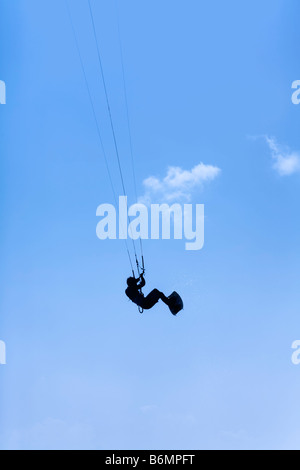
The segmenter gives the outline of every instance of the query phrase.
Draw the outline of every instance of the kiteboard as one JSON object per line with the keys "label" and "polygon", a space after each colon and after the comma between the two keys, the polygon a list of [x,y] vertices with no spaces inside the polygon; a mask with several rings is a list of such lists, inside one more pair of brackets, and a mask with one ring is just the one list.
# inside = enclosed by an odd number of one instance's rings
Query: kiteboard
{"label": "kiteboard", "polygon": [[181,298],[177,292],[173,292],[168,298],[170,301],[169,307],[172,314],[175,315],[180,312],[183,308],[183,302]]}

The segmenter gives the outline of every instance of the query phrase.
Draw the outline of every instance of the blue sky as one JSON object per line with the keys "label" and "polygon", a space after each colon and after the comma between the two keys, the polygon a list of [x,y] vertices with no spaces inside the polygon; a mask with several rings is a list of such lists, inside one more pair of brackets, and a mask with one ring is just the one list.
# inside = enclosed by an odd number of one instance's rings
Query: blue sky
{"label": "blue sky", "polygon": [[[198,252],[186,252],[182,241],[146,241],[144,247],[147,272],[146,292],[156,286],[168,294],[176,289],[184,298],[185,310],[175,319],[162,303],[141,316],[124,295],[126,277],[131,273],[122,241],[99,241],[96,236],[96,207],[103,203],[114,203],[65,5],[62,1],[0,0],[0,78],[7,84],[7,104],[0,107],[1,156],[0,189],[1,232],[0,305],[0,337],[7,345],[7,366],[0,366],[0,449],[283,449],[300,448],[299,407],[300,369],[291,363],[291,343],[299,337],[299,173],[296,168],[284,175],[276,163],[300,152],[299,132],[300,108],[291,103],[291,83],[299,78],[299,3],[295,0],[210,1],[147,1],[127,0],[119,8],[139,196],[145,193],[144,181],[151,176],[163,181],[170,166],[189,171],[201,162],[222,170],[215,179],[191,189],[191,202],[205,205],[205,248]],[[127,186],[133,191],[115,7],[113,2],[93,0],[93,6],[111,104]],[[112,172],[121,194],[87,0],[69,1]]]}

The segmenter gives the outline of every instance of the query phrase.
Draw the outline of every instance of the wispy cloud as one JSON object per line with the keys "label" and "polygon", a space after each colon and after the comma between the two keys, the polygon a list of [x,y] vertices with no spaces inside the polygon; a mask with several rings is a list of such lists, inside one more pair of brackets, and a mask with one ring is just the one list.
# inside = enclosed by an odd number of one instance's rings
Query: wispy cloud
{"label": "wispy cloud", "polygon": [[192,193],[195,188],[203,187],[203,184],[213,180],[220,174],[221,170],[217,167],[200,163],[190,170],[184,170],[180,167],[169,166],[166,176],[162,179],[152,176],[144,180],[145,194],[139,201],[148,203],[156,199],[168,202],[185,200],[186,201],[190,201],[192,197]]}
{"label": "wispy cloud", "polygon": [[158,406],[156,405],[143,405],[145,406],[140,407],[140,411],[145,414],[148,413],[156,412],[158,410]]}
{"label": "wispy cloud", "polygon": [[287,147],[284,147],[278,144],[278,143],[274,137],[265,136],[265,139],[271,151],[272,157],[274,161],[273,167],[277,171],[280,176],[288,176],[300,171],[300,153],[296,151],[293,151]]}

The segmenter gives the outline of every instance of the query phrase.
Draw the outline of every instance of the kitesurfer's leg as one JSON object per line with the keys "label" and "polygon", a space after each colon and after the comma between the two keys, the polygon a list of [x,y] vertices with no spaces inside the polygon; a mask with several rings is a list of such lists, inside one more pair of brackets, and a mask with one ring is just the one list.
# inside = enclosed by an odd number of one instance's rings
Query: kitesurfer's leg
{"label": "kitesurfer's leg", "polygon": [[156,289],[155,289],[149,293],[148,296],[146,296],[144,300],[144,304],[143,308],[147,309],[151,309],[159,300],[161,300],[167,305],[169,305],[169,299],[161,292]]}
{"label": "kitesurfer's leg", "polygon": [[170,305],[170,301],[169,301],[168,297],[166,297],[161,291],[160,293],[160,298],[165,304],[169,306]]}
{"label": "kitesurfer's leg", "polygon": [[160,293],[157,289],[153,289],[145,298],[143,304],[143,308],[148,309],[150,309],[159,301],[160,297]]}

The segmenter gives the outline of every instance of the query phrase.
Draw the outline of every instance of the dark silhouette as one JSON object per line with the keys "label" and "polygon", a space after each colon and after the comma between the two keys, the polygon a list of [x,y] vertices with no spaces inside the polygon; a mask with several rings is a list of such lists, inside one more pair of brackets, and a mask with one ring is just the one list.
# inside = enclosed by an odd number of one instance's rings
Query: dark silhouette
{"label": "dark silhouette", "polygon": [[127,279],[127,284],[128,286],[125,292],[131,301],[137,305],[144,310],[148,310],[152,308],[159,300],[162,300],[170,309],[174,316],[183,308],[182,301],[178,295],[179,294],[174,293],[169,297],[167,297],[161,292],[157,289],[152,290],[146,297],[142,294],[142,289],[146,284],[143,273],[137,280],[134,276]]}

